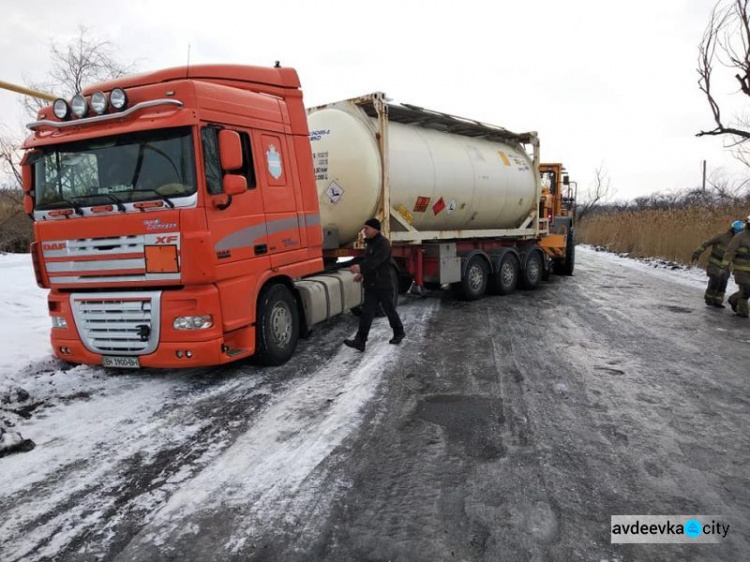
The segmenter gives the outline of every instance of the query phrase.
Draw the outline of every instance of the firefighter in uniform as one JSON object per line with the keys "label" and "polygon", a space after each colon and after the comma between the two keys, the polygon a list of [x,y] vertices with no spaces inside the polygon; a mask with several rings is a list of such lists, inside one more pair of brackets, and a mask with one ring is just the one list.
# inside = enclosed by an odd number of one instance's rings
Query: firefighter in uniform
{"label": "firefighter in uniform", "polygon": [[749,316],[748,303],[748,298],[750,298],[750,230],[750,217],[748,215],[744,231],[737,235],[732,239],[722,260],[722,267],[726,272],[732,266],[734,273],[734,279],[740,289],[729,297],[728,301],[733,311],[739,316],[746,318]]}
{"label": "firefighter in uniform", "polygon": [[743,222],[738,220],[731,223],[728,230],[702,243],[692,254],[692,262],[697,261],[705,250],[710,247],[711,251],[706,268],[706,272],[709,279],[704,298],[707,305],[724,308],[723,302],[729,277],[729,270],[722,268],[722,260],[732,238],[744,228]]}

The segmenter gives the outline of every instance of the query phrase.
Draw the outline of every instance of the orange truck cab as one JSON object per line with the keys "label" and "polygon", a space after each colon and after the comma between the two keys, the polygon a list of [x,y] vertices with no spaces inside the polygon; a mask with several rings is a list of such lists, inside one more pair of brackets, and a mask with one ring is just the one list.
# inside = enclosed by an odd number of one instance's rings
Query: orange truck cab
{"label": "orange truck cab", "polygon": [[[294,69],[217,65],[170,69],[120,79],[91,87],[69,101],[60,99],[41,110],[23,149],[22,173],[27,209],[33,216],[35,241],[32,250],[38,285],[48,288],[54,353],[68,362],[120,367],[182,367],[214,365],[253,355],[270,364],[282,363],[292,355],[298,337],[310,323],[308,304],[293,281],[323,270],[321,227],[306,116],[298,77]],[[350,283],[342,272],[338,284]]]}

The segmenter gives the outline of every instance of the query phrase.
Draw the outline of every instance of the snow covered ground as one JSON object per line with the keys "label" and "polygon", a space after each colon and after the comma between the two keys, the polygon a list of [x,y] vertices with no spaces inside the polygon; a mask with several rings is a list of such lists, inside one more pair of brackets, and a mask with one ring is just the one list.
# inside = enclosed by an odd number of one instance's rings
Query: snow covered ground
{"label": "snow covered ground", "polygon": [[[102,392],[105,385],[115,385],[102,369],[86,367],[71,368],[54,358],[49,342],[50,323],[46,303],[46,291],[37,287],[29,254],[0,254],[0,409],[0,428],[4,418],[9,419],[8,409],[18,409],[24,405],[17,400],[29,394],[29,398],[22,401],[27,405],[37,403],[48,407],[54,402],[97,388]],[[581,245],[578,252],[597,252],[598,257],[624,268],[637,269],[662,278],[667,278],[682,285],[698,287],[705,286],[707,279],[702,269],[675,265],[661,260],[632,259]],[[736,290],[736,285],[730,279],[727,295]]]}
{"label": "snow covered ground", "polygon": [[[211,522],[218,511],[234,503],[256,505],[255,511],[243,515],[242,527],[231,533],[234,541],[226,547],[231,552],[267,529],[271,512],[280,514],[273,526],[299,519],[298,525],[314,529],[320,519],[306,518],[327,508],[314,493],[325,474],[325,461],[362,422],[364,408],[376,392],[388,365],[398,356],[398,349],[387,344],[390,330],[384,321],[374,326],[369,354],[362,355],[340,345],[343,337],[350,335],[355,319],[333,325],[331,337],[319,337],[317,346],[307,348],[314,361],[294,359],[281,369],[260,369],[247,365],[187,371],[119,371],[87,366],[69,366],[53,357],[48,341],[50,328],[44,291],[36,287],[30,256],[0,255],[0,302],[2,333],[0,341],[0,424],[6,436],[19,435],[37,445],[31,452],[0,453],[0,510],[8,516],[0,520],[0,552],[6,547],[7,560],[43,559],[73,548],[78,536],[99,536],[102,550],[87,553],[102,558],[126,519],[150,523],[132,545],[134,550],[177,540],[196,526],[180,526],[181,520],[202,517]],[[404,319],[417,326],[436,304],[411,314],[405,310]],[[148,472],[155,474],[144,491],[140,482]],[[131,490],[125,503],[116,499],[122,490]],[[420,329],[415,327],[410,334],[417,338]],[[279,374],[294,372],[287,380]]]}
{"label": "snow covered ground", "polygon": [[[86,367],[70,368],[54,358],[49,342],[50,321],[47,310],[46,291],[37,287],[29,254],[0,254],[0,409],[0,428],[4,417],[8,420],[8,408],[17,409],[25,405],[18,401],[20,388],[22,399],[28,392],[29,398],[22,401],[27,404],[40,403],[48,407],[55,401],[97,388],[102,392],[104,386],[116,384],[107,377],[102,369]],[[580,252],[597,252],[598,257],[624,268],[637,269],[662,278],[667,278],[682,285],[698,287],[705,286],[707,279],[703,269],[675,265],[662,260],[633,259],[581,245],[576,249]],[[734,293],[736,286],[731,279],[726,294]]]}
{"label": "snow covered ground", "polygon": [[30,363],[49,357],[51,353],[49,338],[50,321],[47,313],[46,290],[38,288],[35,280],[30,256],[26,254],[0,254],[0,384],[10,381],[15,381],[20,371]]}
{"label": "snow covered ground", "polygon": [[[70,367],[53,357],[48,341],[50,327],[44,290],[37,288],[29,255],[0,255],[0,428],[34,442],[36,449],[0,457],[0,523],[0,548],[12,561],[54,558],[59,552],[80,552],[81,559],[102,559],[117,551],[112,545],[125,540],[131,560],[149,560],[165,549],[194,546],[190,535],[216,534],[229,556],[263,542],[263,537],[293,527],[296,533],[313,540],[331,507],[332,496],[320,497],[320,489],[340,490],[348,484],[336,481],[337,454],[366,421],[364,413],[379,391],[385,375],[407,351],[387,345],[388,327],[383,321],[374,326],[372,344],[364,356],[340,345],[356,322],[351,318],[329,327],[287,365],[276,370],[241,366],[191,372],[111,371],[89,366]],[[698,299],[707,280],[703,269],[673,267],[657,260],[635,260],[581,246],[579,252],[621,267],[693,288]],[[411,327],[407,340],[420,341],[422,329],[438,305],[437,299],[402,308],[405,324]],[[83,536],[96,550],[76,551]],[[131,522],[138,521],[136,536],[126,535]],[[224,509],[236,514],[222,519]]]}

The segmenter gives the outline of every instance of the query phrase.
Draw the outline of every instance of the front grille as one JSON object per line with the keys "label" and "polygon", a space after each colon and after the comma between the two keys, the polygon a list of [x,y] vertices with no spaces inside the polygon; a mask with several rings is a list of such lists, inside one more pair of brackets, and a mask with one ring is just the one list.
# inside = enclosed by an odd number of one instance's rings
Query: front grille
{"label": "front grille", "polygon": [[141,292],[139,293],[119,293],[75,294],[71,295],[71,302],[75,323],[82,341],[91,352],[107,355],[142,355],[150,353],[156,349],[159,339],[160,317],[160,292]]}
{"label": "front grille", "polygon": [[43,256],[47,273],[52,286],[80,285],[87,284],[148,282],[177,283],[180,279],[180,272],[162,273],[148,273],[144,248],[155,245],[173,245],[177,247],[178,269],[180,261],[180,232],[166,232],[162,234],[148,234],[124,236],[47,241],[42,243]]}

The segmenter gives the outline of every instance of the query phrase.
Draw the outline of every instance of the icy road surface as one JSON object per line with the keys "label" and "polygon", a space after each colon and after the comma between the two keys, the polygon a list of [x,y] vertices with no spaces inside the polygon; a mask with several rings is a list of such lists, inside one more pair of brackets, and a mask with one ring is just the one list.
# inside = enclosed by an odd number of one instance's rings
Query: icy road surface
{"label": "icy road surface", "polygon": [[[580,248],[575,277],[555,277],[536,291],[466,303],[443,296],[403,301],[400,310],[409,335],[401,347],[389,346],[386,320],[376,321],[367,353],[361,354],[340,344],[356,330],[356,318],[345,316],[316,331],[287,366],[263,370],[246,363],[214,369],[128,372],[86,367],[66,368],[48,356],[46,303],[23,256],[0,256],[0,424],[37,444],[33,451],[0,456],[0,558],[3,562],[60,560],[175,561],[237,560],[426,561],[736,561],[750,559],[747,523],[750,519],[750,322],[702,304],[705,277],[698,271],[672,271]],[[715,514],[731,525],[728,537],[716,545],[610,545],[610,516],[620,514]]]}

